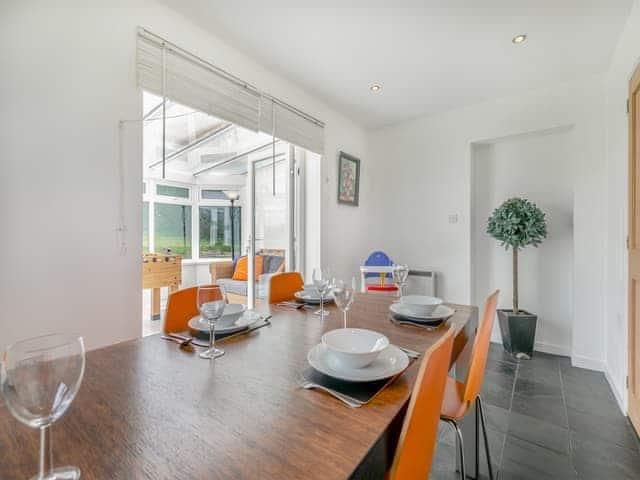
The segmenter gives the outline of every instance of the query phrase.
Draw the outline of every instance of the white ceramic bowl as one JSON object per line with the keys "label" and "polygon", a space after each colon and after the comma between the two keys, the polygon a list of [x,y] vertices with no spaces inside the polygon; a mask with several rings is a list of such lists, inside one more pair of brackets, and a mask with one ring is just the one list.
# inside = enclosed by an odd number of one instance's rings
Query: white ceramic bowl
{"label": "white ceramic bowl", "polygon": [[246,309],[245,305],[241,304],[226,304],[223,314],[221,318],[217,320],[216,325],[222,328],[226,328],[232,326],[242,315]]}
{"label": "white ceramic bowl", "polygon": [[339,362],[342,365],[347,368],[362,368],[373,362],[381,352],[389,346],[389,341],[387,337],[377,332],[371,330],[352,328],[342,328],[327,332],[322,337],[322,343]]}
{"label": "white ceramic bowl", "polygon": [[435,297],[420,295],[410,295],[401,297],[401,302],[409,312],[411,315],[424,316],[430,316],[437,307],[444,302],[440,299]]}
{"label": "white ceramic bowl", "polygon": [[303,287],[304,291],[307,292],[308,292],[313,295],[319,297],[320,296],[317,287],[313,284],[305,284]]}

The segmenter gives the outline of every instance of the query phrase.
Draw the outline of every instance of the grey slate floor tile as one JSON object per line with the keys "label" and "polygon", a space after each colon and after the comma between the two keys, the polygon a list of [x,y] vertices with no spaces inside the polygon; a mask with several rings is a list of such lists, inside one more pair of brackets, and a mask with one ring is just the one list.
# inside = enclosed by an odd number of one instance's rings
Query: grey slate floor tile
{"label": "grey slate floor tile", "polygon": [[[611,480],[640,479],[640,443],[627,419],[621,412],[606,379],[602,373],[573,367],[569,358],[536,352],[531,360],[516,360],[503,350],[500,344],[491,343],[482,394],[485,407],[494,473],[498,480]],[[455,470],[456,447],[453,432],[447,424],[441,424],[437,449],[430,479],[438,480],[459,479],[459,474]],[[482,436],[480,440],[480,479],[488,478]]]}

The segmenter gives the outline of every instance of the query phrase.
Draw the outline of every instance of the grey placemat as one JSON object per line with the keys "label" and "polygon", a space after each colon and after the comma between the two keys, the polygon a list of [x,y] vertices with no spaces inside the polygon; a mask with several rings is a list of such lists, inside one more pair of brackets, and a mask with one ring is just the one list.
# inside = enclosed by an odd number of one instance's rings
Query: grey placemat
{"label": "grey placemat", "polygon": [[433,320],[426,320],[415,317],[408,316],[391,313],[391,315],[395,320],[412,323],[416,324],[418,326],[422,326],[437,327],[441,325],[448,320],[448,318]]}
{"label": "grey placemat", "polygon": [[[301,373],[309,381],[338,392],[348,396],[364,404],[368,403],[372,400],[383,390],[394,382],[406,369],[390,378],[376,381],[366,382],[352,382],[338,379],[324,374],[310,367]],[[413,361],[410,357],[409,367]]]}

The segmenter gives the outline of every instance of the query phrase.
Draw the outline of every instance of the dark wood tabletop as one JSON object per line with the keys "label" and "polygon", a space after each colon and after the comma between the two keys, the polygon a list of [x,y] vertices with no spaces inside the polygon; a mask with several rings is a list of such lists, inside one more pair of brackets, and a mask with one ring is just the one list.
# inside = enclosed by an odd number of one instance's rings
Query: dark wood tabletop
{"label": "dark wood tabletop", "polygon": [[[256,310],[273,313],[272,325],[221,343],[227,354],[214,361],[205,361],[156,335],[88,352],[86,373],[79,394],[64,417],[53,426],[54,465],[72,464],[81,468],[84,479],[112,480],[117,479],[344,479],[360,475],[377,444],[383,448],[383,464],[388,464],[393,453],[384,439],[394,423],[401,421],[418,368],[417,361],[370,403],[354,410],[322,392],[298,388],[295,375],[308,366],[306,358],[308,350],[317,343],[324,332],[341,326],[341,313],[330,306],[331,315],[324,320],[308,311],[300,311],[274,306],[261,306]],[[395,345],[423,351],[443,335],[444,327],[432,332],[417,328],[393,325],[388,318],[388,305],[394,298],[387,295],[359,294],[349,314],[349,326],[374,329],[385,334]],[[0,399],[0,480],[25,479],[36,473],[38,456],[38,432],[23,425],[13,418]],[[456,313],[447,323],[456,325],[457,333],[452,361],[456,360],[474,333],[477,321],[477,308],[455,304]]]}

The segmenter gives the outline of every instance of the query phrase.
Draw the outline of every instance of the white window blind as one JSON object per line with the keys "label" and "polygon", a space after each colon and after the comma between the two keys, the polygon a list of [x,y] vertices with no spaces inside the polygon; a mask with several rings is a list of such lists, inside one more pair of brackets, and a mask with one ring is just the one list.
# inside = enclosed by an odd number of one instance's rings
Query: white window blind
{"label": "white window blind", "polygon": [[[261,102],[260,130],[269,134],[273,133],[275,137],[320,154],[324,154],[324,130],[323,125],[294,111],[275,102],[268,97],[262,97]],[[275,129],[272,125],[275,120]]]}
{"label": "white window blind", "polygon": [[139,86],[159,96],[165,96],[174,101],[254,131],[261,131],[322,155],[324,147],[324,124],[310,116],[263,92],[153,34],[141,28],[138,32],[137,51],[137,73]]}
{"label": "white window blind", "polygon": [[[207,68],[196,59],[184,54],[161,41],[148,36],[143,32],[138,35],[137,60],[139,86],[159,96],[165,96],[176,102],[225,120],[253,131],[259,131],[259,112],[260,94],[225,77]],[[163,64],[166,70],[165,87],[163,91]]]}

